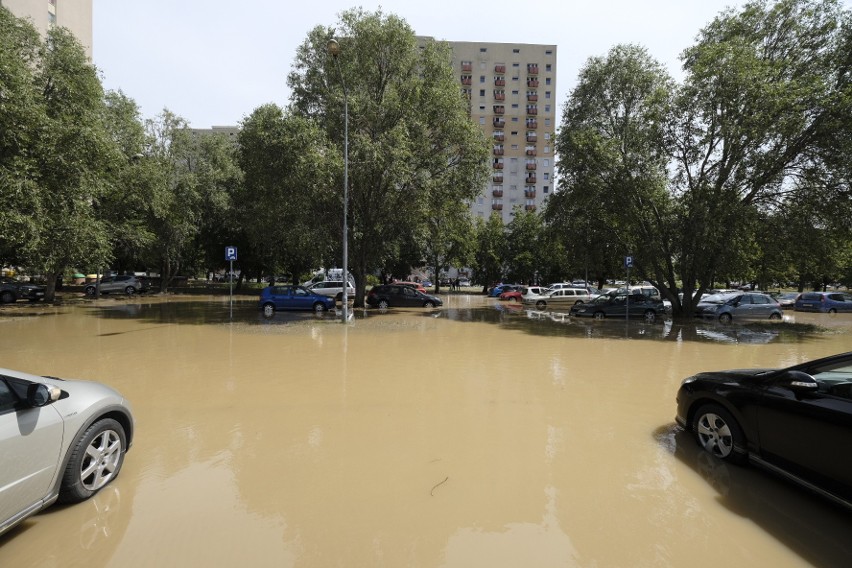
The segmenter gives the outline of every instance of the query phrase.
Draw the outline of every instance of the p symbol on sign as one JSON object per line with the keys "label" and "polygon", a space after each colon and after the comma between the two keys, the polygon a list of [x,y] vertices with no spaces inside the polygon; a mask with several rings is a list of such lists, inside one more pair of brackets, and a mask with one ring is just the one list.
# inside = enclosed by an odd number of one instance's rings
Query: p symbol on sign
{"label": "p symbol on sign", "polygon": [[232,261],[237,260],[237,248],[232,246],[227,246],[229,247],[225,247],[225,261]]}

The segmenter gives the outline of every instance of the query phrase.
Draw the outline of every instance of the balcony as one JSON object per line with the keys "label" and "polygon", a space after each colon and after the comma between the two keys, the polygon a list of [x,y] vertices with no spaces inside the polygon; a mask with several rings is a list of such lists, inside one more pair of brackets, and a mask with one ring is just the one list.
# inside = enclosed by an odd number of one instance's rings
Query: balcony
{"label": "balcony", "polygon": [[505,137],[503,133],[499,133],[495,132],[493,135],[493,139],[500,142],[504,141]]}
{"label": "balcony", "polygon": [[532,79],[528,79],[526,83],[527,87],[533,88],[537,88],[539,85],[539,80],[535,78],[530,78]]}
{"label": "balcony", "polygon": [[492,204],[492,210],[499,211],[500,211],[503,209],[503,205],[500,203],[496,203]]}
{"label": "balcony", "polygon": [[527,100],[530,102],[537,102],[538,100],[538,95],[536,94],[528,94],[527,96]]}
{"label": "balcony", "polygon": [[532,199],[536,198],[536,191],[533,187],[533,189],[526,189],[524,192],[525,198]]}
{"label": "balcony", "polygon": [[505,111],[505,109],[504,105],[494,105],[493,108],[494,114],[502,115]]}
{"label": "balcony", "polygon": [[493,164],[493,168],[496,170],[503,170],[504,168],[504,163],[502,162],[494,162]]}
{"label": "balcony", "polygon": [[461,66],[461,70],[464,72],[472,72],[472,63],[470,62],[462,62]]}
{"label": "balcony", "polygon": [[495,90],[494,93],[494,99],[500,101],[506,100],[505,99],[505,92],[501,90]]}
{"label": "balcony", "polygon": [[532,185],[536,183],[536,178],[535,174],[528,174],[525,180],[526,185],[527,184]]}
{"label": "balcony", "polygon": [[537,64],[528,64],[527,67],[527,73],[531,75],[536,75],[539,73],[539,69]]}
{"label": "balcony", "polygon": [[492,178],[492,182],[502,184],[503,182],[503,178],[502,171],[501,173],[493,175]]}
{"label": "balcony", "polygon": [[525,210],[530,211],[535,211],[536,209],[536,205],[532,204],[529,204],[525,205]]}
{"label": "balcony", "polygon": [[531,170],[536,170],[537,168],[537,164],[533,162],[529,162],[531,163],[526,163],[526,170],[530,171]]}
{"label": "balcony", "polygon": [[461,84],[467,86],[473,85],[472,84],[472,78],[469,76],[462,76],[461,79]]}
{"label": "balcony", "polygon": [[500,156],[504,155],[504,148],[502,147],[494,147],[493,152],[494,155],[496,156]]}
{"label": "balcony", "polygon": [[504,119],[500,117],[494,117],[493,122],[493,126],[496,127],[504,127],[506,123],[505,119]]}
{"label": "balcony", "polygon": [[535,143],[537,140],[537,134],[534,132],[528,132],[526,136],[526,141],[531,143]]}
{"label": "balcony", "polygon": [[499,190],[495,189],[492,193],[493,197],[498,198],[504,197],[503,196],[503,190]]}
{"label": "balcony", "polygon": [[527,106],[526,110],[528,115],[537,115],[537,106],[535,105],[527,105]]}
{"label": "balcony", "polygon": [[506,83],[504,78],[500,77],[496,77],[494,81],[494,85],[500,87],[505,86]]}
{"label": "balcony", "polygon": [[531,129],[537,129],[537,120],[532,119],[528,119],[526,122],[526,128]]}
{"label": "balcony", "polygon": [[536,149],[532,148],[533,149],[527,149],[526,151],[526,155],[529,156],[536,156],[537,154]]}
{"label": "balcony", "polygon": [[495,74],[503,74],[506,72],[506,68],[505,64],[496,64],[494,70]]}

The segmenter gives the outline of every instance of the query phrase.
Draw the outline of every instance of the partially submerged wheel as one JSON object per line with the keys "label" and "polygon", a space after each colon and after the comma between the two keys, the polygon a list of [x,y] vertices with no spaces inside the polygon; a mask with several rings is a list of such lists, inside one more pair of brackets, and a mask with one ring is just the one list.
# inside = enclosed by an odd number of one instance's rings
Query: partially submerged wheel
{"label": "partially submerged wheel", "polygon": [[15,302],[15,294],[10,291],[3,291],[0,295],[0,303],[6,304],[7,303],[11,303]]}
{"label": "partially submerged wheel", "polygon": [[595,312],[593,316],[595,320],[602,320],[606,317],[604,312],[600,311],[596,312]]}
{"label": "partially submerged wheel", "polygon": [[737,422],[727,410],[716,404],[706,404],[698,409],[694,416],[693,429],[697,441],[707,452],[721,459],[737,463],[743,463],[746,459],[745,454],[735,451],[735,447],[745,448],[745,438]]}
{"label": "partially submerged wheel", "polygon": [[96,292],[96,287],[92,286],[90,286],[85,289],[85,294],[88,296],[95,296]]}
{"label": "partially submerged wheel", "polygon": [[643,316],[646,323],[654,323],[656,320],[656,312],[653,310],[648,309],[644,312]]}
{"label": "partially submerged wheel", "polygon": [[836,308],[830,308],[828,311],[829,314],[836,314],[837,312]]}
{"label": "partially submerged wheel", "polygon": [[269,303],[265,304],[264,304],[262,309],[263,311],[263,315],[266,317],[272,317],[274,314],[275,309],[273,304]]}
{"label": "partially submerged wheel", "polygon": [[771,320],[780,320],[782,319],[782,315],[778,313],[772,313],[769,318]]}
{"label": "partially submerged wheel", "polygon": [[434,307],[434,303],[431,301],[427,301],[424,303],[424,307],[427,308],[432,308]]}
{"label": "partially submerged wheel", "polygon": [[127,286],[125,289],[125,293],[128,295],[132,295],[134,294],[136,290],[135,287],[131,286]]}
{"label": "partially submerged wheel", "polygon": [[97,421],[86,430],[76,443],[63,476],[59,500],[66,503],[78,502],[89,498],[114,479],[118,474],[123,463],[126,446],[126,437],[124,429],[116,420],[108,418]]}
{"label": "partially submerged wheel", "polygon": [[321,302],[318,302],[314,304],[314,311],[317,313],[322,313],[326,311],[327,309],[325,305]]}
{"label": "partially submerged wheel", "polygon": [[389,303],[387,300],[383,299],[379,301],[378,306],[379,309],[385,310],[389,308]]}
{"label": "partially submerged wheel", "polygon": [[542,300],[538,300],[535,304],[538,309],[544,309],[546,306],[546,302]]}
{"label": "partially submerged wheel", "polygon": [[730,313],[723,313],[718,318],[720,323],[724,324],[728,324],[732,321],[732,317]]}

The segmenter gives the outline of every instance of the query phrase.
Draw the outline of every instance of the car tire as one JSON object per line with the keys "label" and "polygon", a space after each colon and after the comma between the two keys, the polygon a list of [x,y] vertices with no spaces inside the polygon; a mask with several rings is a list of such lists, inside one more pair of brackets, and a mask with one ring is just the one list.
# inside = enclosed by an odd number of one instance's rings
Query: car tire
{"label": "car tire", "polygon": [[429,301],[428,301],[424,303],[424,307],[427,308],[433,308],[435,307],[433,302]]}
{"label": "car tire", "polygon": [[342,303],[343,297],[342,293],[338,293],[335,297],[335,300]]}
{"label": "car tire", "polygon": [[655,311],[649,309],[644,312],[643,316],[646,323],[653,323],[657,320],[656,319],[657,316]]}
{"label": "car tire", "polygon": [[536,302],[536,308],[538,308],[540,310],[545,308],[547,304],[546,303],[546,302],[541,300]]}
{"label": "car tire", "polygon": [[123,463],[126,447],[126,434],[120,423],[113,419],[107,418],[95,422],[82,434],[73,447],[72,453],[64,472],[58,501],[65,503],[75,503],[89,498],[113,480],[118,474]]}
{"label": "car tire", "polygon": [[598,311],[593,314],[594,319],[599,320],[604,320],[606,316],[604,312]]}
{"label": "car tire", "polygon": [[582,305],[584,303],[583,300],[577,300],[574,305],[576,306],[578,305]]}
{"label": "car tire", "polygon": [[15,294],[10,291],[3,291],[0,295],[0,303],[5,304],[10,303],[14,303],[16,300]]}
{"label": "car tire", "polygon": [[86,296],[93,297],[95,296],[96,292],[96,287],[92,286],[90,286],[85,288],[85,292]]}
{"label": "car tire", "polygon": [[378,308],[382,310],[385,310],[389,308],[389,303],[387,300],[383,299],[378,301]]}
{"label": "car tire", "polygon": [[275,311],[274,305],[271,303],[267,303],[262,306],[263,314],[263,315],[268,318],[273,316]]}
{"label": "car tire", "polygon": [[327,309],[327,308],[324,304],[320,302],[316,302],[314,305],[314,309],[315,313],[324,313]]}
{"label": "car tire", "polygon": [[836,314],[837,312],[838,311],[834,308],[830,308],[827,313],[832,314]]}
{"label": "car tire", "polygon": [[727,324],[731,323],[732,319],[732,318],[731,314],[727,313],[723,313],[718,318],[719,322],[723,324]]}
{"label": "car tire", "polygon": [[136,291],[135,287],[131,286],[127,286],[124,291],[128,295],[133,295]]}
{"label": "car tire", "polygon": [[776,320],[774,321],[780,320],[782,319],[782,315],[778,313],[772,313],[769,317],[770,320]]}
{"label": "car tire", "polygon": [[692,426],[697,442],[704,450],[722,460],[741,464],[746,462],[747,457],[745,453],[736,451],[736,447],[745,448],[745,438],[739,425],[730,413],[724,408],[717,404],[705,404],[698,409],[694,415]]}

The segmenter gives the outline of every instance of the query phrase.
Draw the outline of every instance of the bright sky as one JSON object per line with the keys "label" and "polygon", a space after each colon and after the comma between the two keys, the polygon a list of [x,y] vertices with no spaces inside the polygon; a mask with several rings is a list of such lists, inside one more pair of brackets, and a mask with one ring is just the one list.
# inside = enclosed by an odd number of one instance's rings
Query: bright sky
{"label": "bright sky", "polygon": [[356,6],[395,14],[405,19],[417,34],[453,41],[557,44],[557,99],[560,110],[575,83],[579,71],[589,57],[603,55],[617,43],[640,43],[678,79],[682,78],[678,55],[693,43],[700,29],[725,7],[742,5],[744,0],[394,0],[353,2],[341,0],[294,1],[246,0],[146,0],[140,1],[94,0],[93,56],[107,90],[121,90],[141,106],[143,117],[151,118],[166,108],[189,121],[192,127],[207,128],[216,125],[236,125],[261,104],[272,102],[285,107],[290,95],[286,82],[297,48],[315,25],[335,26],[340,12]]}

